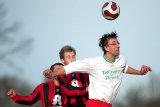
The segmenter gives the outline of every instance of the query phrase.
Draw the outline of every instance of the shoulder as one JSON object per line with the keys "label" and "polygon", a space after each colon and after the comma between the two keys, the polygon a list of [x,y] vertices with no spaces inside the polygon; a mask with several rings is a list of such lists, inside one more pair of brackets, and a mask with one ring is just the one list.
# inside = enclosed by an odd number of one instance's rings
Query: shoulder
{"label": "shoulder", "polygon": [[120,55],[121,56],[119,56],[116,58],[116,62],[119,66],[120,65],[126,66],[127,62],[127,61],[125,57]]}
{"label": "shoulder", "polygon": [[103,59],[103,57],[101,56],[97,57],[86,58],[81,61],[87,62],[94,63],[99,61]]}
{"label": "shoulder", "polygon": [[126,62],[126,58],[124,56],[120,55],[116,58],[119,60],[124,61]]}
{"label": "shoulder", "polygon": [[46,81],[48,82],[44,82],[38,85],[37,88],[40,88],[44,86],[45,85],[49,85],[54,83],[51,81]]}

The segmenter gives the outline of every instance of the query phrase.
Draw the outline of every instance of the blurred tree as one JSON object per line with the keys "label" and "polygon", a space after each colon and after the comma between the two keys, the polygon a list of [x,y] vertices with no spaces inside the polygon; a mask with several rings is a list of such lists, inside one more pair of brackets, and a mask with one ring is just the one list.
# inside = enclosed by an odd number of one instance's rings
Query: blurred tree
{"label": "blurred tree", "polygon": [[0,71],[1,72],[7,71],[9,67],[10,68],[15,69],[17,71],[21,71],[21,68],[14,63],[15,58],[14,58],[15,56],[20,58],[20,57],[25,55],[29,52],[31,51],[32,41],[32,39],[30,38],[26,38],[23,36],[16,34],[19,29],[20,25],[18,22],[15,22],[10,24],[8,20],[5,20],[7,11],[6,11],[4,7],[4,3],[0,0],[0,64],[2,65]]}
{"label": "blurred tree", "polygon": [[[11,88],[15,89],[16,90],[18,94],[25,95],[26,95],[30,94],[33,90],[30,85],[25,82],[21,79],[16,77],[2,76],[2,72],[9,72],[8,68],[9,68],[13,71],[22,71],[21,67],[19,67],[17,63],[14,62],[18,60],[14,58],[15,56],[19,58],[27,54],[31,51],[32,41],[32,39],[30,38],[24,38],[23,36],[16,34],[19,28],[20,24],[16,22],[12,23],[13,24],[8,24],[9,21],[5,20],[5,17],[7,12],[4,7],[4,4],[2,0],[0,0],[0,69],[1,76],[0,74],[0,107],[28,107],[28,106],[16,104],[17,103],[12,102],[10,98],[6,95],[8,90]],[[40,103],[36,103],[35,105],[31,106],[32,107],[40,107]]]}
{"label": "blurred tree", "polygon": [[[14,102],[7,96],[7,93],[10,88],[15,89],[15,91],[20,95],[24,95],[22,96],[29,95],[31,93],[32,93],[33,90],[30,85],[26,82],[16,77],[6,76],[8,77],[4,77],[0,78],[0,107],[28,107],[30,106],[25,105],[21,105]],[[37,103],[31,106],[30,107],[41,107],[41,106],[40,102]]]}

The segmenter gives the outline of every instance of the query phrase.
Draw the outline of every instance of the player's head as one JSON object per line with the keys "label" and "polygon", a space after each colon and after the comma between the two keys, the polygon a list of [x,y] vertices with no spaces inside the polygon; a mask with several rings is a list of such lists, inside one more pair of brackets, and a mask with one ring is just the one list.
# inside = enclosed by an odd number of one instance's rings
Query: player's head
{"label": "player's head", "polygon": [[104,34],[99,40],[99,46],[100,46],[104,53],[105,54],[110,54],[114,56],[118,56],[119,54],[119,49],[120,47],[118,39],[117,40],[118,37],[116,32],[112,32],[110,33]]}
{"label": "player's head", "polygon": [[53,71],[56,69],[60,69],[63,65],[64,64],[57,62],[59,63],[56,63],[52,65],[51,64],[50,70]]}
{"label": "player's head", "polygon": [[72,46],[66,45],[62,47],[59,53],[60,60],[61,60],[64,65],[66,65],[70,63],[71,62],[76,60],[76,51]]}
{"label": "player's head", "polygon": [[[56,63],[52,65],[51,65],[50,69],[53,73],[54,70],[57,70],[63,67],[63,64],[58,62],[59,63]],[[54,76],[53,80],[55,85],[59,86],[59,83],[56,76],[55,78]]]}

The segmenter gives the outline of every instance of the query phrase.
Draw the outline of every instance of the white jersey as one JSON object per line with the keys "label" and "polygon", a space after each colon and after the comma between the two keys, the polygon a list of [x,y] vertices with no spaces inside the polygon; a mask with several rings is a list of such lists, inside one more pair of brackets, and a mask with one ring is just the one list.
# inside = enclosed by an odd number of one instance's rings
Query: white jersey
{"label": "white jersey", "polygon": [[67,74],[74,72],[89,73],[89,82],[90,80],[89,89],[89,99],[95,99],[109,103],[113,103],[112,102],[115,98],[117,94],[118,90],[122,80],[122,73],[127,71],[128,66],[126,66],[126,61],[124,57],[120,56],[118,56],[114,62],[109,62],[105,57],[105,56],[102,57],[90,58],[82,60],[79,60],[72,62],[66,66],[64,66],[66,73]]}

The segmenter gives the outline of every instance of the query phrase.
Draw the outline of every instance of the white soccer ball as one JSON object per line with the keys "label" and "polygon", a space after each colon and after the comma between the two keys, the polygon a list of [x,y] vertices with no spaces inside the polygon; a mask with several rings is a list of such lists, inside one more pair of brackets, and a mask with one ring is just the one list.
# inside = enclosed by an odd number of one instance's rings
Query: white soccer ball
{"label": "white soccer ball", "polygon": [[110,1],[108,2],[107,2],[103,5],[102,10],[102,14],[105,19],[110,20],[114,20],[119,16],[120,12],[120,8],[115,2],[111,1]]}

